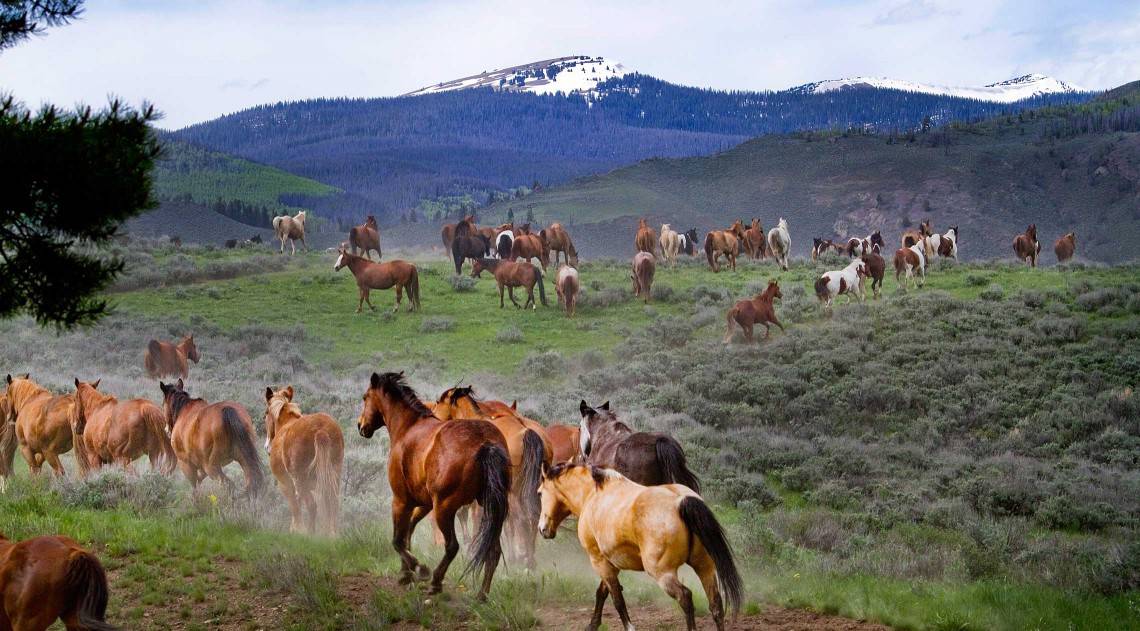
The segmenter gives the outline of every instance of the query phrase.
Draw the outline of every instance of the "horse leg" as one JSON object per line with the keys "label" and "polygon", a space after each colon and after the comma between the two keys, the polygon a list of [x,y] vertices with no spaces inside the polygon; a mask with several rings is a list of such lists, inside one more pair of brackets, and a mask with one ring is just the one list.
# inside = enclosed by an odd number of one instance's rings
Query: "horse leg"
{"label": "horse leg", "polygon": [[602,619],[602,613],[604,605],[609,593],[606,583],[603,579],[597,588],[595,598],[595,606],[591,621],[586,629],[589,631],[595,631],[600,627]]}
{"label": "horse leg", "polygon": [[500,306],[501,310],[505,306],[504,301],[504,286],[499,283],[498,288],[500,296]]}
{"label": "horse leg", "polygon": [[222,482],[230,495],[234,497],[236,487],[232,481],[228,477],[221,466],[211,462],[206,465],[205,470],[207,475],[211,478]]}
{"label": "horse leg", "polygon": [[402,296],[403,290],[403,286],[397,283],[396,288],[396,303],[392,313],[398,313],[401,305]]}
{"label": "horse leg", "polygon": [[355,313],[361,313],[366,293],[366,291],[363,287],[359,287],[359,294],[358,307]]}
{"label": "horse leg", "polygon": [[287,474],[277,478],[280,491],[285,497],[290,509],[291,517],[290,532],[301,532],[302,526],[302,509],[297,497],[295,485],[291,476]]}
{"label": "horse leg", "polygon": [[528,294],[528,298],[526,304],[530,306],[534,311],[537,307],[534,295],[534,285],[527,286]]}
{"label": "horse leg", "polygon": [[700,580],[708,600],[710,612],[714,619],[718,631],[724,631],[725,625],[725,614],[723,601],[719,589],[714,563],[707,557],[699,560],[695,559],[690,560],[690,564],[696,572]]}
{"label": "horse leg", "polygon": [[669,572],[657,577],[657,582],[660,588],[664,591],[671,597],[678,602],[685,615],[686,621],[686,628],[690,631],[696,630],[695,613],[692,600],[692,593],[678,578],[674,572]]}
{"label": "horse leg", "polygon": [[413,571],[421,564],[409,550],[409,543],[412,530],[411,523],[414,508],[408,506],[405,501],[393,498],[392,508],[393,528],[393,537],[392,542],[394,548],[401,559],[401,573],[398,582],[402,585],[410,584],[414,579]]}
{"label": "horse leg", "polygon": [[306,486],[302,486],[298,490],[301,502],[304,508],[305,514],[305,528],[307,533],[316,534],[316,520],[318,509],[317,504],[312,493],[312,489]]}
{"label": "horse leg", "polygon": [[518,303],[513,294],[514,286],[508,286],[508,293],[509,297],[514,305],[518,308],[522,308],[522,306]]}
{"label": "horse leg", "polygon": [[754,341],[753,333],[754,329],[754,323],[752,322],[746,321],[742,323],[742,327],[744,331],[745,339],[746,343],[750,344],[755,342]]}
{"label": "horse leg", "polygon": [[36,455],[28,445],[24,444],[20,444],[20,450],[29,467],[29,472],[34,475],[38,475],[40,473],[42,464],[37,460]]}
{"label": "horse leg", "polygon": [[66,472],[62,465],[58,455],[53,452],[45,452],[45,459],[58,477],[66,477]]}
{"label": "horse leg", "polygon": [[634,631],[628,612],[622,591],[622,587],[618,579],[618,569],[607,560],[591,558],[591,562],[596,572],[600,575],[613,599],[614,604],[625,631]]}
{"label": "horse leg", "polygon": [[432,507],[435,517],[436,525],[443,535],[445,542],[445,553],[433,573],[428,594],[439,594],[442,590],[442,583],[449,567],[459,550],[459,545],[455,530],[455,515],[458,507],[452,506],[445,501],[436,501]]}
{"label": "horse leg", "polygon": [[370,310],[374,311],[376,310],[375,306],[371,303],[370,298],[370,288],[365,287],[363,290],[365,303],[370,307]]}

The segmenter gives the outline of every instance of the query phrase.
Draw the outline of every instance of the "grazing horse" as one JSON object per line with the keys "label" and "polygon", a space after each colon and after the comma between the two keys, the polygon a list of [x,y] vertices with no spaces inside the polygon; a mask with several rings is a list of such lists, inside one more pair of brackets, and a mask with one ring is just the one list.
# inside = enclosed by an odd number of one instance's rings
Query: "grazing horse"
{"label": "grazing horse", "polygon": [[1076,242],[1075,232],[1071,232],[1058,239],[1055,243],[1054,248],[1055,254],[1059,263],[1067,262],[1073,257],[1075,250]]}
{"label": "grazing horse", "polygon": [[[926,258],[921,243],[916,243],[907,248],[901,248],[896,251],[893,262],[896,273],[896,282],[905,272],[905,277],[900,284],[903,289],[907,289],[908,281],[913,279],[917,287],[921,287],[925,281]],[[919,278],[915,278],[916,270]]]}
{"label": "grazing horse", "polygon": [[[488,270],[494,276],[500,296],[500,308],[504,308],[504,287],[515,307],[537,309],[534,297],[534,286],[538,285],[541,302],[544,306],[548,306],[544,286],[542,271],[529,262],[523,261],[510,261],[499,259],[483,259],[475,259],[472,269],[472,277],[479,278],[483,270]],[[528,295],[525,305],[519,305],[512,292],[515,287],[525,287]]]}
{"label": "grazing horse", "polygon": [[818,278],[814,285],[817,297],[825,308],[830,307],[834,299],[840,295],[847,295],[850,302],[850,296],[853,292],[861,302],[865,301],[864,284],[863,280],[868,274],[866,264],[861,257],[852,261],[842,270],[827,272]]}
{"label": "grazing horse", "polygon": [[200,398],[193,398],[185,391],[183,381],[179,380],[176,384],[159,383],[167,423],[171,436],[171,443],[181,470],[195,491],[202,480],[207,476],[222,483],[232,494],[234,486],[223,470],[230,462],[238,462],[246,479],[246,493],[251,496],[258,493],[263,483],[262,465],[256,448],[255,431],[248,411],[239,403],[232,401],[210,403]]}
{"label": "grazing horse", "polygon": [[711,231],[705,236],[704,249],[709,266],[714,272],[719,272],[719,257],[723,254],[731,266],[732,270],[736,271],[736,259],[740,249],[740,241],[744,236],[744,230],[742,222],[738,220],[728,230],[718,231]]}
{"label": "grazing horse", "polygon": [[8,404],[8,412],[0,419],[0,423],[8,424],[9,416],[14,418],[15,425],[14,429],[20,450],[32,474],[39,475],[45,462],[60,476],[66,475],[59,457],[73,448],[73,435],[70,421],[74,404],[74,394],[67,394],[54,396],[46,389],[27,377],[6,376],[7,389],[5,394]]}
{"label": "grazing horse", "polygon": [[399,312],[403,290],[407,290],[411,312],[420,309],[420,295],[417,269],[415,265],[398,259],[383,263],[375,263],[362,257],[348,252],[342,247],[334,267],[334,272],[347,266],[356,279],[359,292],[358,308],[355,313],[360,313],[365,301],[374,312],[375,308],[370,301],[370,293],[372,289],[383,290],[395,287],[396,293],[396,303],[392,313]]}
{"label": "grazing horse", "polygon": [[7,631],[45,631],[59,619],[68,631],[113,631],[117,628],[105,621],[109,593],[106,572],[97,557],[66,536],[41,536],[14,543],[0,533],[0,629]]}
{"label": "grazing horse", "polygon": [[750,227],[745,230],[742,242],[746,253],[753,259],[764,259],[767,255],[767,251],[765,235],[763,227],[757,218],[753,218]]}
{"label": "grazing horse", "polygon": [[700,252],[699,243],[699,235],[695,227],[680,235],[681,240],[680,245],[680,252],[690,256],[698,256]]}
{"label": "grazing horse", "polygon": [[671,228],[670,224],[662,224],[660,234],[660,245],[662,256],[671,266],[675,265],[676,258],[681,246],[681,236]]}
{"label": "grazing horse", "polygon": [[630,277],[632,281],[632,289],[634,296],[642,297],[647,304],[651,299],[651,289],[655,272],[655,264],[653,254],[644,251],[638,253],[633,259],[631,273]]}
{"label": "grazing horse", "polygon": [[15,425],[10,419],[12,415],[10,403],[5,393],[0,395],[0,495],[6,492],[7,482],[14,472],[14,456],[18,441],[16,436]]}
{"label": "grazing horse", "polygon": [[684,452],[677,440],[665,433],[636,432],[627,425],[619,421],[611,410],[608,401],[595,410],[582,400],[580,404],[580,450],[588,463],[595,466],[614,469],[638,483],[647,485],[670,484],[682,484],[697,492],[701,491],[698,477],[688,469]]}
{"label": "grazing horse", "polygon": [[784,271],[788,271],[788,258],[790,251],[790,235],[786,219],[781,217],[776,228],[769,231],[768,236],[768,247],[770,255],[776,258],[781,267]]}
{"label": "grazing horse", "polygon": [[697,629],[691,592],[678,577],[679,567],[687,564],[697,573],[708,600],[710,612],[719,631],[725,628],[725,600],[737,616],[743,597],[743,585],[725,532],[713,513],[696,492],[681,485],[643,486],[614,471],[581,464],[566,464],[544,471],[542,483],[542,505],[540,529],[544,537],[553,540],[561,523],[571,514],[577,517],[578,537],[601,581],[595,594],[595,606],[589,629],[599,628],[606,597],[611,596],[625,630],[633,630],[618,576],[621,570],[644,571],[671,597],[677,601],[685,615],[687,630]]}
{"label": "grazing horse", "polygon": [[349,234],[349,242],[352,254],[357,254],[358,249],[367,258],[371,260],[371,251],[375,249],[378,259],[382,258],[380,243],[380,238],[376,218],[372,215],[368,215],[364,223],[358,226],[351,228]]}
{"label": "grazing horse", "polygon": [[576,461],[580,455],[579,447],[580,427],[558,424],[553,424],[546,427],[546,432],[553,448],[552,460],[554,464]]}
{"label": "grazing horse", "polygon": [[512,260],[514,238],[514,234],[512,230],[508,229],[500,232],[496,238],[495,247],[495,251],[500,259],[508,260]]}
{"label": "grazing horse", "polygon": [[1040,252],[1040,244],[1037,239],[1037,230],[1035,224],[1030,224],[1024,233],[1016,236],[1013,242],[1013,247],[1015,254],[1020,261],[1024,262],[1028,261],[1031,267],[1036,267],[1037,259]]}
{"label": "grazing horse", "polygon": [[388,477],[392,492],[393,546],[401,558],[400,584],[407,584],[416,578],[425,578],[428,571],[409,551],[411,537],[418,522],[430,512],[445,541],[445,554],[432,575],[429,593],[440,593],[447,569],[460,549],[455,530],[455,514],[462,507],[477,501],[482,509],[481,520],[472,543],[471,560],[466,572],[482,573],[480,598],[485,599],[501,555],[499,539],[508,513],[508,496],[511,485],[510,462],[504,437],[494,424],[481,420],[462,420],[445,422],[435,417],[403,379],[403,373],[373,373],[364,397],[357,430],[365,438],[371,438],[379,428],[387,426],[390,438]]}
{"label": "grazing horse", "polygon": [[635,252],[647,252],[654,257],[658,244],[658,236],[655,230],[650,226],[645,218],[639,218],[639,224],[635,238]]}
{"label": "grazing horse", "polygon": [[296,253],[295,243],[298,239],[306,251],[308,249],[305,240],[305,231],[306,211],[302,211],[291,217],[287,215],[273,217],[272,224],[275,236],[281,241],[280,252],[284,253],[284,246],[287,240],[292,248],[291,255]]}
{"label": "grazing horse", "polygon": [[770,280],[765,290],[750,300],[742,300],[737,302],[728,312],[726,316],[726,333],[724,343],[730,342],[735,329],[735,325],[739,325],[742,329],[747,343],[753,343],[753,329],[756,324],[763,324],[766,329],[765,339],[770,336],[770,324],[775,324],[783,332],[784,328],[775,315],[774,304],[775,299],[783,299],[777,280]]}
{"label": "grazing horse", "polygon": [[148,375],[153,378],[161,378],[171,376],[176,376],[187,379],[189,369],[188,360],[197,363],[201,360],[192,335],[187,335],[178,344],[150,339],[144,359],[144,366]]}
{"label": "grazing horse", "polygon": [[831,239],[813,238],[813,245],[811,254],[813,262],[817,260],[825,254],[828,249],[834,248],[838,249]]}
{"label": "grazing horse", "polygon": [[878,253],[879,248],[877,244],[872,246],[872,251],[864,253],[861,258],[866,264],[867,275],[872,279],[872,289],[874,300],[879,298],[885,272],[885,261],[882,256]]}
{"label": "grazing horse", "polygon": [[528,261],[533,258],[538,260],[544,272],[550,264],[549,255],[549,249],[546,243],[540,236],[532,234],[520,234],[515,236],[512,245],[510,260],[515,261],[522,259]]}
{"label": "grazing horse", "polygon": [[[306,531],[314,535],[319,531],[329,536],[337,535],[340,504],[340,480],[343,466],[344,438],[340,426],[330,415],[322,413],[303,414],[297,404],[293,402],[294,390],[291,385],[277,391],[267,386],[265,393],[266,402],[265,425],[267,434],[266,443],[271,468],[279,487],[289,504],[292,517],[290,528],[292,532]],[[308,521],[303,521],[302,508],[308,509]]]}
{"label": "grazing horse", "polygon": [[540,232],[540,239],[543,239],[549,251],[554,252],[554,265],[558,265],[560,252],[564,254],[565,262],[570,265],[576,267],[578,264],[578,256],[576,250],[568,233],[562,224],[556,222]]}
{"label": "grazing horse", "polygon": [[83,475],[108,464],[117,463],[128,471],[133,471],[133,461],[147,454],[151,468],[166,474],[172,473],[177,461],[165,428],[163,411],[147,399],[134,399],[120,402],[116,397],[97,391],[99,381],[88,383],[75,379],[76,394],[71,421],[77,462]]}
{"label": "grazing horse", "polygon": [[556,280],[556,289],[559,303],[563,305],[569,318],[573,318],[578,295],[580,287],[579,275],[577,270],[569,265],[565,264],[559,268]]}

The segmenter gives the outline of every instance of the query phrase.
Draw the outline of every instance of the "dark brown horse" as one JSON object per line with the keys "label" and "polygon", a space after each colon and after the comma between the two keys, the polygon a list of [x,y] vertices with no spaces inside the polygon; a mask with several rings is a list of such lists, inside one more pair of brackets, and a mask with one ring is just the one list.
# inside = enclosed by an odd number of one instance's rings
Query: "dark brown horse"
{"label": "dark brown horse", "polygon": [[417,269],[415,265],[399,259],[383,263],[375,263],[364,258],[348,252],[342,246],[333,271],[348,267],[355,277],[359,291],[358,307],[355,313],[360,313],[365,302],[375,311],[369,297],[371,289],[383,290],[395,287],[396,293],[396,302],[393,312],[399,312],[403,290],[407,290],[411,312],[420,308],[420,295]]}
{"label": "dark brown horse", "polygon": [[65,536],[42,536],[13,543],[0,533],[0,629],[7,631],[45,631],[58,620],[70,631],[113,631],[117,628],[107,623],[105,617],[109,594],[105,570],[96,556],[79,546],[77,542]]}
{"label": "dark brown horse", "polygon": [[473,216],[469,214],[459,222],[444,224],[441,231],[441,237],[446,255],[450,258],[454,238],[458,233],[467,234],[472,234],[476,231]]}
{"label": "dark brown horse", "polygon": [[630,277],[632,281],[632,288],[634,296],[643,298],[646,303],[650,302],[651,298],[651,289],[655,272],[655,264],[653,254],[643,251],[635,255],[632,262],[632,267]]}
{"label": "dark brown horse", "polygon": [[1024,233],[1016,236],[1013,242],[1013,247],[1015,254],[1020,261],[1029,263],[1031,267],[1036,267],[1037,259],[1040,252],[1040,244],[1037,239],[1037,230],[1035,224],[1030,224]]}
{"label": "dark brown horse", "polygon": [[430,593],[439,593],[448,568],[460,549],[455,530],[456,511],[476,501],[482,508],[481,520],[472,543],[471,560],[466,572],[482,573],[480,597],[485,599],[501,555],[500,538],[508,511],[508,494],[511,487],[510,462],[504,437],[493,424],[482,420],[440,421],[420,400],[414,390],[404,382],[403,373],[373,373],[365,394],[357,431],[365,438],[371,438],[378,429],[387,426],[390,438],[388,477],[392,493],[393,545],[401,559],[400,584],[406,584],[417,578],[426,578],[428,570],[409,550],[411,537],[417,523],[430,512],[445,541],[445,554],[431,576]]}
{"label": "dark brown horse", "polygon": [[573,267],[578,266],[578,255],[571,239],[567,231],[561,224],[556,222],[551,224],[550,226],[539,233],[540,238],[544,240],[549,250],[554,253],[553,265],[558,265],[559,261],[559,253],[563,253],[567,264]]}
{"label": "dark brown horse", "polygon": [[1055,254],[1059,263],[1067,262],[1072,258],[1075,252],[1076,242],[1075,232],[1070,232],[1065,235],[1056,241],[1054,248]]}
{"label": "dark brown horse", "polygon": [[770,324],[775,324],[784,332],[784,328],[775,315],[774,306],[774,300],[783,298],[777,280],[770,280],[765,290],[752,299],[738,301],[728,312],[726,316],[727,331],[724,340],[725,344],[730,341],[735,330],[735,325],[739,325],[744,330],[745,342],[753,343],[753,329],[756,324],[763,324],[766,329],[765,339],[770,336]]}
{"label": "dark brown horse", "polygon": [[549,254],[550,251],[546,243],[539,235],[529,234],[519,234],[514,237],[511,255],[511,260],[519,260],[528,261],[533,258],[538,260],[543,270],[546,270],[550,263]]}
{"label": "dark brown horse", "polygon": [[658,240],[658,236],[656,232],[648,223],[645,218],[640,218],[637,232],[635,238],[635,252],[647,252],[651,255],[655,256]]}
{"label": "dark brown horse", "polygon": [[742,222],[738,220],[728,230],[716,231],[711,231],[705,236],[704,248],[709,266],[714,272],[719,272],[719,265],[718,260],[721,255],[725,256],[733,271],[735,271],[737,254],[740,250],[740,241],[744,236],[744,230]]}
{"label": "dark brown horse", "polygon": [[[504,308],[504,289],[507,289],[510,298],[515,307],[536,309],[534,294],[534,286],[538,285],[541,302],[544,306],[548,306],[544,286],[542,271],[529,262],[523,261],[505,261],[501,259],[483,259],[475,259],[472,270],[472,276],[478,278],[484,269],[490,271],[495,278],[500,297],[500,307]],[[514,287],[525,287],[528,293],[526,304],[520,306],[513,294]]]}
{"label": "dark brown horse", "polygon": [[872,280],[871,288],[875,299],[879,298],[885,273],[885,259],[878,252],[878,246],[876,244],[872,246],[872,251],[866,252],[862,255],[862,259],[866,264],[867,274]]}
{"label": "dark brown horse", "polygon": [[753,218],[750,227],[744,231],[744,235],[741,241],[745,252],[753,259],[764,259],[767,254],[765,233],[762,225],[757,218]]}
{"label": "dark brown horse", "polygon": [[685,454],[680,444],[670,435],[663,433],[638,432],[618,420],[610,408],[608,400],[595,411],[583,399],[580,403],[581,422],[580,427],[580,448],[588,463],[597,467],[614,469],[629,479],[647,486],[672,483],[684,485],[699,493],[700,485],[699,478],[687,468]]}
{"label": "dark brown horse", "polygon": [[192,335],[188,335],[177,344],[155,340],[150,340],[144,359],[144,366],[149,376],[153,378],[161,378],[169,376],[176,376],[184,379],[188,378],[188,360],[198,363],[200,359],[200,355],[197,349]]}
{"label": "dark brown horse", "polygon": [[370,252],[375,249],[378,259],[382,258],[380,243],[380,238],[376,218],[372,215],[368,215],[364,223],[358,226],[351,228],[349,234],[349,242],[352,254],[356,254],[359,249],[362,255],[371,260]]}

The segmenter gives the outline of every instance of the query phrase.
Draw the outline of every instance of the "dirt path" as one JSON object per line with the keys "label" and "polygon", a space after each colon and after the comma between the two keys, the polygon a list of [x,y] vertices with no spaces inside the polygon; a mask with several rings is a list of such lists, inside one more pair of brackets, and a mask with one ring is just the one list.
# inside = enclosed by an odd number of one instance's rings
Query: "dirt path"
{"label": "dirt path", "polygon": [[[735,631],[763,630],[768,631],[890,631],[888,626],[820,614],[804,610],[767,606],[760,614],[742,615],[734,622],[729,622],[728,628]],[[675,631],[684,628],[684,619],[680,609],[676,607],[670,609],[659,605],[651,605],[647,607],[630,607],[630,615],[635,628],[642,630],[662,630]],[[592,615],[592,605],[581,607],[560,607],[544,608],[538,613],[544,629],[585,629]],[[603,614],[603,623],[610,629],[621,629],[620,619],[608,602]],[[712,619],[707,616],[698,616],[697,623],[699,629],[716,629]]]}

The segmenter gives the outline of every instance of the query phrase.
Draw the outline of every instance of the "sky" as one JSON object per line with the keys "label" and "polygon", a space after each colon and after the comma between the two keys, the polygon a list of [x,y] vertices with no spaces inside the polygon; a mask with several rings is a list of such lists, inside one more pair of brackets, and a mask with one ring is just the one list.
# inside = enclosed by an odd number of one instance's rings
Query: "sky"
{"label": "sky", "polygon": [[88,0],[82,19],[0,53],[0,90],[34,108],[42,103],[102,106],[114,95],[132,104],[154,103],[165,116],[158,126],[174,129],[260,104],[309,98],[395,96],[445,80],[547,58],[578,54],[609,57],[637,71],[682,85],[741,90],[781,89],[817,80],[866,75],[953,86],[978,86],[1033,72],[1044,73],[1085,89],[1107,89],[1140,78],[1140,1],[883,0],[867,2],[832,0],[639,0],[402,0],[380,1],[348,0]]}

